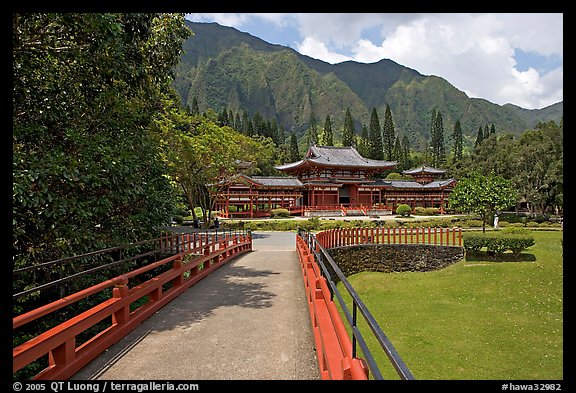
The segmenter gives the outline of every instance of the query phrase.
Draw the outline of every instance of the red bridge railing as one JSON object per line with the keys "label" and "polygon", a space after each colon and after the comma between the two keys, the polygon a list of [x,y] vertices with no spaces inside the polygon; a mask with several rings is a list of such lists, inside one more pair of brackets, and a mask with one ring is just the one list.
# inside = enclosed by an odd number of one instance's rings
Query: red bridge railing
{"label": "red bridge railing", "polygon": [[402,227],[391,228],[387,227],[367,227],[365,228],[343,228],[327,230],[317,234],[316,238],[323,247],[329,249],[329,248],[367,244],[424,244],[454,246],[462,246],[462,229],[458,227],[449,228],[433,227],[416,227],[414,228]]}
{"label": "red bridge railing", "polygon": [[[74,317],[13,348],[13,374],[44,356],[48,355],[48,366],[31,379],[61,380],[69,378],[110,346],[118,341],[135,328],[143,321],[194,284],[238,255],[252,250],[252,240],[249,234],[225,234],[219,238],[206,236],[205,239],[187,234],[171,237],[169,241],[177,254],[113,278],[13,318],[13,330],[35,321],[66,306],[70,306],[87,297],[113,287],[112,296]],[[110,320],[109,325],[79,346],[76,345],[76,337],[106,319]],[[169,270],[157,275],[138,285],[130,286],[130,280],[138,276],[162,266],[172,266]]]}

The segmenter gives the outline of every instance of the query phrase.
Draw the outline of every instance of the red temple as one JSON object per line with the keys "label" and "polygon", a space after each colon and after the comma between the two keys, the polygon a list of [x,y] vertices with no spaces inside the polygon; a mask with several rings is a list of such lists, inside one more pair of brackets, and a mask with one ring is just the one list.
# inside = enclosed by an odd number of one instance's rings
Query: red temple
{"label": "red temple", "polygon": [[437,180],[446,171],[426,166],[402,172],[413,177],[415,181],[374,179],[374,175],[394,168],[398,163],[391,161],[383,161],[364,158],[352,147],[329,147],[312,145],[309,149],[304,159],[297,162],[276,166],[278,171],[291,175],[290,177],[266,177],[239,175],[227,182],[217,196],[217,209],[222,217],[244,218],[263,217],[269,216],[272,209],[281,208],[288,209],[292,215],[319,215],[323,214],[360,215],[385,214],[395,211],[397,204],[407,204],[414,208],[418,206],[427,207],[437,207],[443,212],[449,194],[455,183],[455,179]]}

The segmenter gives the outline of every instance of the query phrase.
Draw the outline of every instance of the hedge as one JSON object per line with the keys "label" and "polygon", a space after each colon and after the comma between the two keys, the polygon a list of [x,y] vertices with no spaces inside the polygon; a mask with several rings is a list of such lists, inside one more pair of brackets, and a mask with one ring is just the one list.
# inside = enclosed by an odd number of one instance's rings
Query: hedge
{"label": "hedge", "polygon": [[500,254],[510,250],[515,256],[519,255],[522,251],[531,246],[534,245],[534,238],[526,234],[520,233],[487,233],[483,234],[479,233],[463,233],[463,246],[468,251],[477,252],[485,247],[489,255]]}

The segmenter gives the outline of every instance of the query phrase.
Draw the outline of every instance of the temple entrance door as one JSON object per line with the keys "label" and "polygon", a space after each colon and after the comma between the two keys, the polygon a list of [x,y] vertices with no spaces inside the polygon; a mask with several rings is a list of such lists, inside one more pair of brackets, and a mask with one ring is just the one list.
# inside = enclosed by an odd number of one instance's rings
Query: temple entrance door
{"label": "temple entrance door", "polygon": [[349,184],[345,184],[339,189],[338,194],[339,200],[339,204],[344,204],[348,205],[350,202],[350,186]]}

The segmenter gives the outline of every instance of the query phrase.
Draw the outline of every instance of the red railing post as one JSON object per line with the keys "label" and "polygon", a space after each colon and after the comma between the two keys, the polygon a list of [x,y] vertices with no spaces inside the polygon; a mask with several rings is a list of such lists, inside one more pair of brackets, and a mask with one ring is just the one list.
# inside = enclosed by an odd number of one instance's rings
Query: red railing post
{"label": "red railing post", "polygon": [[[129,321],[130,315],[130,304],[125,304],[121,309],[113,313],[112,318],[112,323],[116,325],[121,326],[125,325]],[[120,282],[114,286],[112,293],[113,293],[113,298],[123,298],[127,297],[129,293],[128,282],[128,278],[123,276],[122,275]]]}

